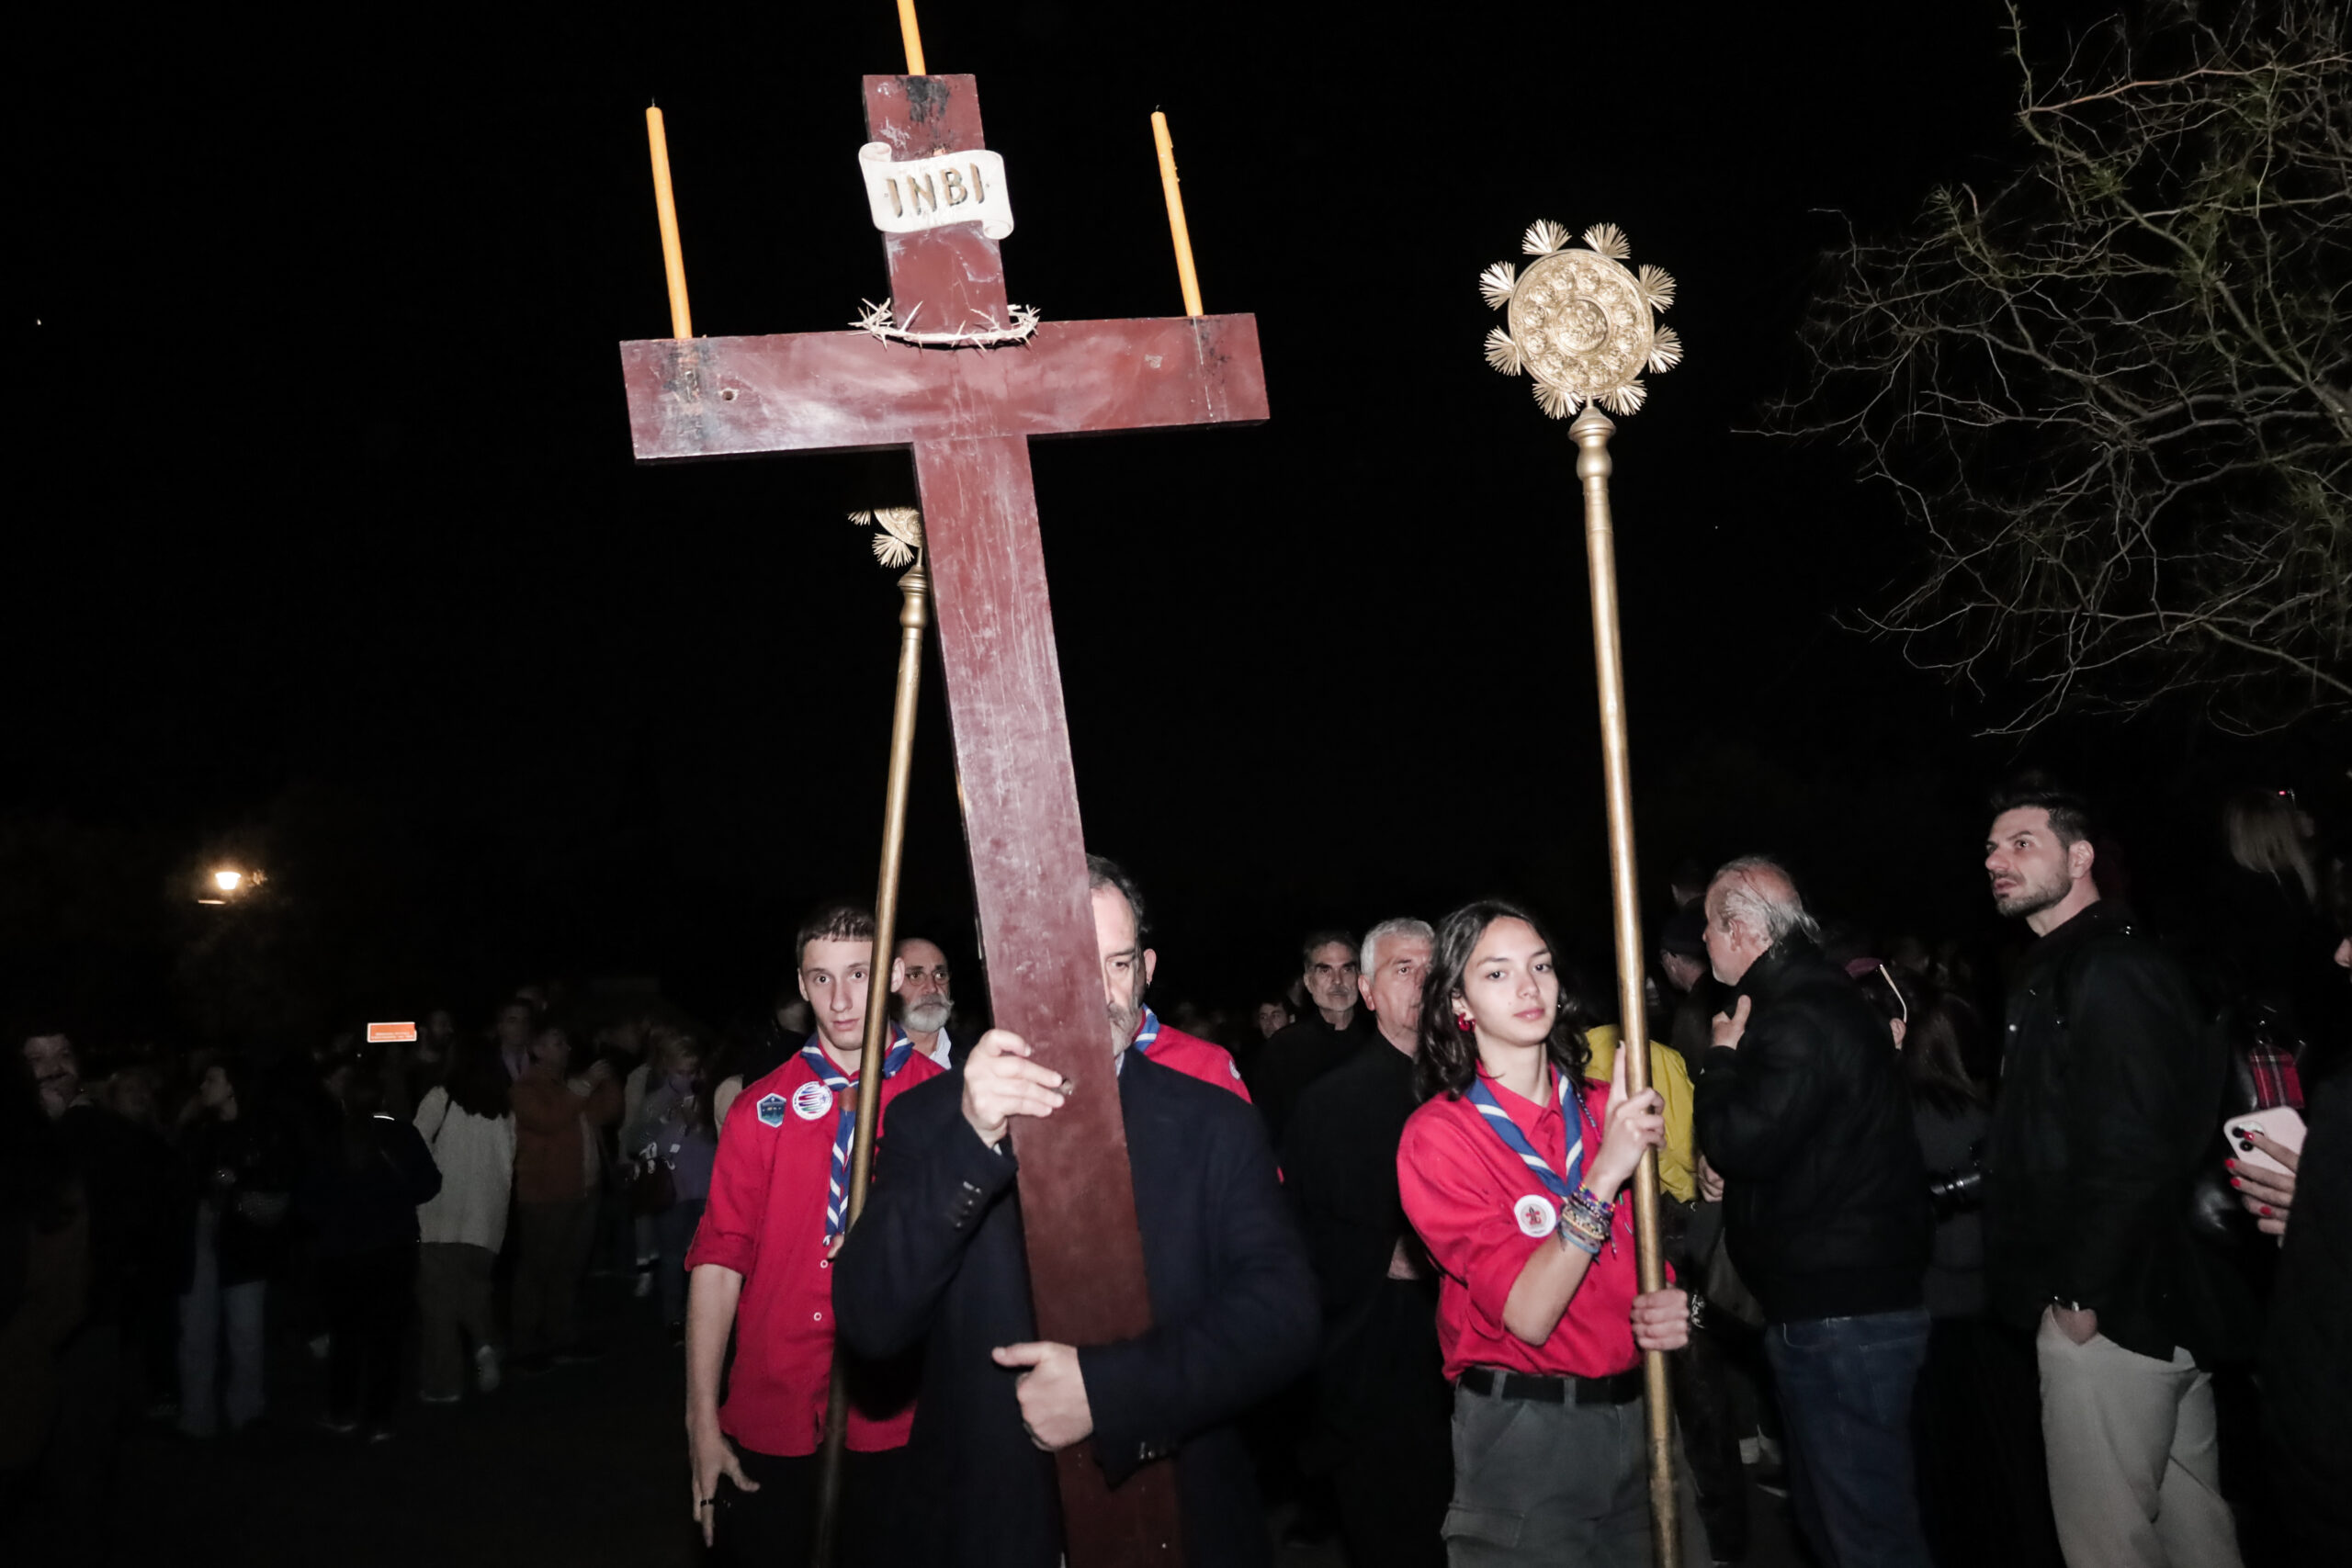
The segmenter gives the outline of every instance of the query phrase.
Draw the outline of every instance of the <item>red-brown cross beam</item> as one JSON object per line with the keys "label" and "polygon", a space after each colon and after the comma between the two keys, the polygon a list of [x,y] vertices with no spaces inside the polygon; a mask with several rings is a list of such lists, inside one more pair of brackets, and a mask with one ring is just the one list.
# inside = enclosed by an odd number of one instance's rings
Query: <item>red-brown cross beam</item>
{"label": "red-brown cross beam", "polygon": [[[1104,1002],[1026,439],[1035,435],[1264,420],[1269,414],[1253,316],[1042,323],[1026,344],[992,349],[914,347],[854,332],[626,343],[622,348],[636,457],[640,463],[797,451],[912,446],[994,1017],[1079,1085],[1063,1111],[1017,1132],[1020,1194],[1039,1336],[1080,1346],[1132,1338],[1151,1325],[1122,1118],[1102,1032]],[[1178,1555],[1174,1481],[1166,1462],[1148,1464],[1113,1494],[1085,1446],[1064,1451],[1058,1465],[1069,1561],[1079,1568],[1173,1562]],[[897,318],[933,330],[1011,321],[998,243],[967,223],[884,237]],[[972,76],[866,76],[864,86],[869,135],[904,160],[984,146]]]}

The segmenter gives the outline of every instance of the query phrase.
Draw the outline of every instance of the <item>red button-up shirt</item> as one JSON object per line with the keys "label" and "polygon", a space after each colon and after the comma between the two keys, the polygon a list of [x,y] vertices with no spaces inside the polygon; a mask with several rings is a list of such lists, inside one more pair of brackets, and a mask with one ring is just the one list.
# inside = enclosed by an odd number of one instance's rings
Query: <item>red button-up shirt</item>
{"label": "red button-up shirt", "polygon": [[[824,1232],[839,1105],[805,1057],[797,1051],[781,1067],[743,1089],[729,1110],[714,1162],[708,1201],[684,1265],[720,1264],[744,1277],[736,1316],[736,1352],[720,1416],[722,1429],[750,1450],[775,1456],[807,1456],[820,1448],[827,1411],[834,1330],[831,1269]],[[853,1396],[847,1424],[847,1447],[857,1451],[886,1450],[907,1443],[914,1410],[911,1399],[890,1410],[869,1410]],[[936,1064],[912,1052],[901,1068],[881,1087],[882,1127],[896,1096],[940,1073]]]}
{"label": "red button-up shirt", "polygon": [[1153,1043],[1145,1053],[1154,1063],[1227,1090],[1248,1101],[1251,1099],[1230,1053],[1216,1043],[1162,1024]]}
{"label": "red button-up shirt", "polygon": [[[1554,1235],[1530,1235],[1515,1212],[1531,1196],[1553,1204],[1550,1193],[1468,1100],[1439,1097],[1421,1105],[1407,1122],[1396,1159],[1403,1208],[1442,1273],[1437,1328],[1448,1379],[1476,1365],[1544,1376],[1608,1376],[1632,1368],[1639,1359],[1629,1322],[1638,1278],[1630,1202],[1619,1203],[1611,1243],[1593,1259],[1556,1327],[1542,1345],[1529,1345],[1504,1327],[1504,1309],[1511,1289],[1536,1249],[1562,1245]],[[1487,1086],[1538,1154],[1565,1178],[1567,1126],[1556,1096],[1541,1108],[1489,1077]],[[1609,1085],[1588,1082],[1585,1096],[1596,1123],[1605,1113]],[[1599,1135],[1587,1123],[1585,1161],[1598,1153]]]}

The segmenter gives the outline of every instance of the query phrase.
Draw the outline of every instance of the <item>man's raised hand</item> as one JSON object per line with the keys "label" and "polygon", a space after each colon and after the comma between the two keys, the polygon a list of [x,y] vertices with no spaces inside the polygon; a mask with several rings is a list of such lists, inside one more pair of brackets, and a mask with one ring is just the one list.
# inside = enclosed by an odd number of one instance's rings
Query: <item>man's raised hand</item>
{"label": "man's raised hand", "polygon": [[1713,1046],[1736,1048],[1740,1045],[1750,1014],[1750,998],[1745,994],[1738,996],[1734,1010],[1727,1013],[1718,1013],[1713,1021],[1711,1034]]}
{"label": "man's raised hand", "polygon": [[1032,1047],[1018,1035],[1004,1030],[991,1030],[982,1036],[966,1063],[962,1108],[965,1118],[983,1142],[992,1147],[1004,1137],[1009,1119],[1016,1115],[1044,1118],[1065,1104],[1070,1085],[1058,1074],[1032,1060]]}

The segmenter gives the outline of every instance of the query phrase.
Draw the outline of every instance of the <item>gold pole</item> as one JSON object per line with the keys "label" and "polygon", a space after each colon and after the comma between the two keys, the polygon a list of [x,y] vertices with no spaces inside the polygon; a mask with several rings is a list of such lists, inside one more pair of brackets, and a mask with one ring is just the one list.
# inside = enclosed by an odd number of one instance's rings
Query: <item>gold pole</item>
{"label": "gold pole", "polygon": [[692,339],[693,333],[663,118],[658,107],[649,107],[646,117],[659,227],[662,244],[673,339]]}
{"label": "gold pole", "polygon": [[[1628,1092],[1635,1095],[1651,1087],[1642,946],[1613,529],[1608,483],[1613,466],[1607,446],[1615,425],[1597,406],[1589,405],[1569,428],[1580,448],[1576,472],[1582,482],[1599,702],[1600,711],[1615,945],[1619,976],[1621,1028],[1619,1043]],[[1681,1558],[1673,1469],[1671,1405],[1665,1353],[1645,1354],[1649,1446],[1649,1477],[1655,1561],[1664,1568],[1679,1568]],[[1634,1195],[1640,1287],[1646,1293],[1665,1286],[1658,1223],[1659,1190],[1657,1152],[1645,1152],[1635,1172]]]}
{"label": "gold pole", "polygon": [[[869,1184],[888,1028],[888,998],[913,741],[922,671],[923,637],[928,623],[928,581],[921,556],[899,580],[901,645],[896,691],[884,828],[875,907],[875,941],[856,1094],[857,1105],[846,1192],[846,1224],[853,1227],[862,1214]],[[831,1382],[826,1438],[820,1461],[819,1510],[813,1562],[824,1568],[835,1560],[847,1403],[841,1349],[837,1337]]]}
{"label": "gold pole", "polygon": [[898,8],[907,64],[907,74],[912,76],[926,75],[924,57],[913,0],[898,0]]}
{"label": "gold pole", "polygon": [[1188,317],[1199,318],[1204,311],[1172,149],[1172,141],[1165,115],[1156,109],[1150,116],[1178,267],[1181,288]]}

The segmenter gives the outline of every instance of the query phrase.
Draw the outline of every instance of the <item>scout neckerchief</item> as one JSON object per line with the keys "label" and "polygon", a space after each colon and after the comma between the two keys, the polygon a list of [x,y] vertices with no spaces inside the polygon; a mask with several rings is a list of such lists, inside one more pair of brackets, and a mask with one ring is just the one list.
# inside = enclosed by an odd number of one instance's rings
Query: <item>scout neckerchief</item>
{"label": "scout neckerchief", "polygon": [[[1576,1135],[1566,1149],[1566,1176],[1564,1179],[1540,1155],[1489,1088],[1483,1074],[1476,1072],[1467,1095],[1489,1129],[1521,1160],[1560,1204],[1564,1206],[1581,1183],[1583,1121],[1572,1121],[1570,1129]],[[1565,1075],[1555,1066],[1554,1070],[1555,1100],[1565,1107],[1567,1101]],[[1585,1122],[1592,1116],[1581,1092],[1574,1100]]]}
{"label": "scout neckerchief", "polygon": [[1154,1011],[1147,1006],[1143,1011],[1140,1027],[1130,1046],[1137,1054],[1148,1057],[1151,1047],[1155,1043],[1160,1029],[1160,1024]]}
{"label": "scout neckerchief", "polygon": [[[831,1091],[839,1112],[831,1152],[824,1239],[828,1247],[843,1232],[849,1159],[855,1129],[856,1100],[852,1081],[843,1076],[812,1033],[800,1054],[825,1087]],[[912,1053],[911,1042],[901,1035],[884,1057],[882,1074],[885,1083],[898,1073]]]}

